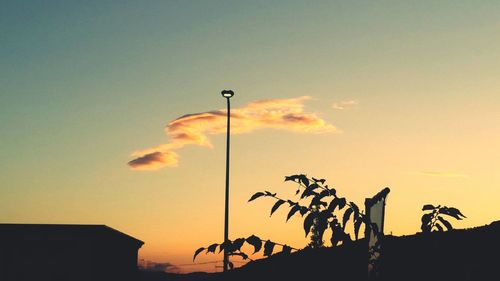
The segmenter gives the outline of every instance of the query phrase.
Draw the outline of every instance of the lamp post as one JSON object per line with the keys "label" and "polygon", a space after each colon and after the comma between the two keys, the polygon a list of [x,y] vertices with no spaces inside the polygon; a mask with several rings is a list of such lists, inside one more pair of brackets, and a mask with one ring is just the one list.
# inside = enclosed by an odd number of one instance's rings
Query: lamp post
{"label": "lamp post", "polygon": [[[227,101],[227,128],[226,151],[226,167],[225,190],[225,213],[224,236],[224,242],[227,246],[228,239],[229,241],[228,235],[229,227],[228,229],[229,221],[229,165],[230,143],[230,99],[235,93],[231,90],[222,90],[221,94]],[[223,268],[223,272],[227,272],[229,263],[229,256],[228,247],[224,248]]]}

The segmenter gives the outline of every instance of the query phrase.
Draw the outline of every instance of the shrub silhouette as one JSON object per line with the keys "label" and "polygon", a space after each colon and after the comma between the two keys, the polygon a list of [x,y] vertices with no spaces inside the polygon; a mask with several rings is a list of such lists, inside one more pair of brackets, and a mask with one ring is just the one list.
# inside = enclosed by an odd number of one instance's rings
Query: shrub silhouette
{"label": "shrub silhouette", "polygon": [[[247,238],[238,238],[233,241],[229,240],[220,244],[216,243],[212,244],[207,247],[202,247],[196,250],[193,258],[193,262],[199,254],[205,250],[206,254],[210,253],[214,253],[219,247],[219,253],[226,249],[227,249],[229,256],[239,256],[245,260],[252,260],[248,254],[244,253],[241,249],[245,242],[250,245],[254,247],[253,255],[263,249],[263,255],[268,257],[272,255],[276,246],[281,246],[281,250],[280,253],[287,254],[291,253],[292,250],[299,250],[289,246],[268,240],[264,240],[254,235],[252,235]],[[234,267],[233,263],[229,262],[230,270]]]}
{"label": "shrub silhouette", "polygon": [[452,207],[441,206],[441,205],[434,206],[430,204],[423,205],[422,211],[431,211],[423,214],[421,220],[422,223],[421,228],[422,232],[427,233],[434,231],[445,231],[444,227],[448,230],[452,230],[453,228],[450,222],[442,216],[445,215],[452,217],[458,220],[461,220],[466,217],[456,208]]}
{"label": "shrub silhouette", "polygon": [[[299,197],[299,201],[294,201],[278,197],[276,193],[265,191],[255,193],[249,200],[249,202],[262,197],[269,197],[276,200],[275,204],[272,206],[270,216],[281,206],[288,203],[290,210],[285,221],[287,221],[298,212],[304,219],[303,226],[306,236],[310,235],[311,240],[307,247],[314,248],[319,248],[324,246],[323,236],[325,231],[330,228],[332,232],[331,243],[334,246],[351,241],[350,235],[345,232],[345,228],[351,216],[354,224],[354,232],[355,238],[357,241],[360,228],[363,222],[365,222],[365,216],[354,202],[349,202],[343,197],[339,197],[335,189],[328,186],[325,179],[317,179],[313,177],[309,178],[304,174],[285,176],[285,181],[291,181],[297,183],[298,187],[295,194]],[[345,208],[347,207],[340,220],[339,211]],[[309,204],[302,205],[310,198]]]}
{"label": "shrub silhouette", "polygon": [[[354,202],[348,202],[346,198],[338,196],[336,189],[329,187],[326,183],[325,179],[310,178],[303,174],[285,176],[285,182],[290,181],[298,185],[295,194],[299,199],[295,201],[278,197],[277,193],[273,193],[269,191],[258,192],[252,195],[248,202],[250,202],[262,197],[268,197],[272,198],[276,201],[271,209],[270,216],[283,205],[288,204],[290,209],[287,216],[286,221],[292,218],[295,214],[299,213],[303,219],[303,227],[306,237],[310,234],[311,241],[305,248],[320,248],[324,246],[323,236],[326,229],[331,229],[332,233],[330,240],[333,247],[337,246],[342,243],[347,243],[352,241],[350,235],[345,232],[345,228],[349,221],[353,220],[354,234],[357,241],[362,224],[372,229],[378,235],[376,225],[368,224],[365,215]],[[253,255],[263,249],[263,255],[267,257],[271,256],[277,246],[281,246],[281,251],[278,253],[288,254],[299,249],[268,240],[264,240],[254,235],[244,238],[240,238],[221,243],[215,243],[206,247],[202,247],[196,250],[193,257],[193,262],[198,255],[204,251],[206,254],[211,253],[215,253],[218,247],[219,253],[226,249],[229,256],[239,256],[245,260],[250,259],[248,254],[241,250],[242,246],[246,243],[254,247]],[[229,267],[233,269],[233,264],[229,262]],[[345,211],[340,214],[341,209]]]}

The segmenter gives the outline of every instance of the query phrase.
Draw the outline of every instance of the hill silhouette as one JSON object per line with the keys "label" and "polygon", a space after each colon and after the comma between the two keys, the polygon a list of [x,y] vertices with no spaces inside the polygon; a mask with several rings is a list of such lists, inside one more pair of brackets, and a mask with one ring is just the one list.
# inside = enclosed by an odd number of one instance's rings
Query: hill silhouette
{"label": "hill silhouette", "polygon": [[[383,255],[381,280],[391,281],[398,280],[500,280],[498,266],[500,250],[500,220],[485,226],[445,232],[420,233],[406,236],[385,236],[383,243]],[[367,250],[366,241],[362,239],[342,246],[333,248],[305,249],[289,255],[276,254],[266,259],[256,260],[240,268],[231,271],[226,274],[216,273],[171,274],[165,273],[142,273],[140,281],[162,281],[167,280],[190,281],[206,280],[211,281],[246,280],[310,280],[326,278],[333,280],[367,280]]]}

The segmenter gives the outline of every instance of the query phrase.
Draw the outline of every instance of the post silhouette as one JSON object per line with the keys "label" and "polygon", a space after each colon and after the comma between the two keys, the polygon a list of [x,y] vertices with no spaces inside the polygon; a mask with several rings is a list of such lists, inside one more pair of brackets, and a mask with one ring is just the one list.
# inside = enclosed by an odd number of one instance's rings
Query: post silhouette
{"label": "post silhouette", "polygon": [[[230,158],[229,160],[230,150],[230,99],[235,93],[231,90],[223,90],[221,93],[223,97],[227,99],[227,127],[226,150],[226,166],[225,189],[225,213],[224,236],[224,242],[227,246],[228,239],[229,240],[228,236],[229,228],[229,166]],[[227,272],[229,264],[229,256],[228,247],[224,248],[223,268],[223,272]]]}

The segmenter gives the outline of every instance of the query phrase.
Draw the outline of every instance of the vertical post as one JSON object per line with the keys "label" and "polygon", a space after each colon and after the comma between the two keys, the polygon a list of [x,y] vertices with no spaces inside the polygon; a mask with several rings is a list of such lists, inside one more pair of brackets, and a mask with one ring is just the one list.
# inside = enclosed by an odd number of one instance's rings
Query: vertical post
{"label": "vertical post", "polygon": [[[224,242],[226,242],[230,239],[228,237],[229,225],[228,227],[229,221],[229,165],[230,157],[229,159],[230,149],[230,99],[226,97],[227,103],[227,127],[226,150],[226,168],[225,191],[225,219],[224,238]],[[224,250],[224,273],[228,270],[229,259],[227,246]]]}
{"label": "vertical post", "polygon": [[[229,240],[229,180],[229,174],[230,152],[230,99],[234,94],[234,92],[230,90],[222,90],[222,96],[226,98],[227,102],[227,127],[226,150],[226,167],[225,190],[225,214],[224,235],[224,242],[226,245]],[[223,272],[227,272],[229,268],[229,256],[228,247],[224,248],[223,268]]]}

